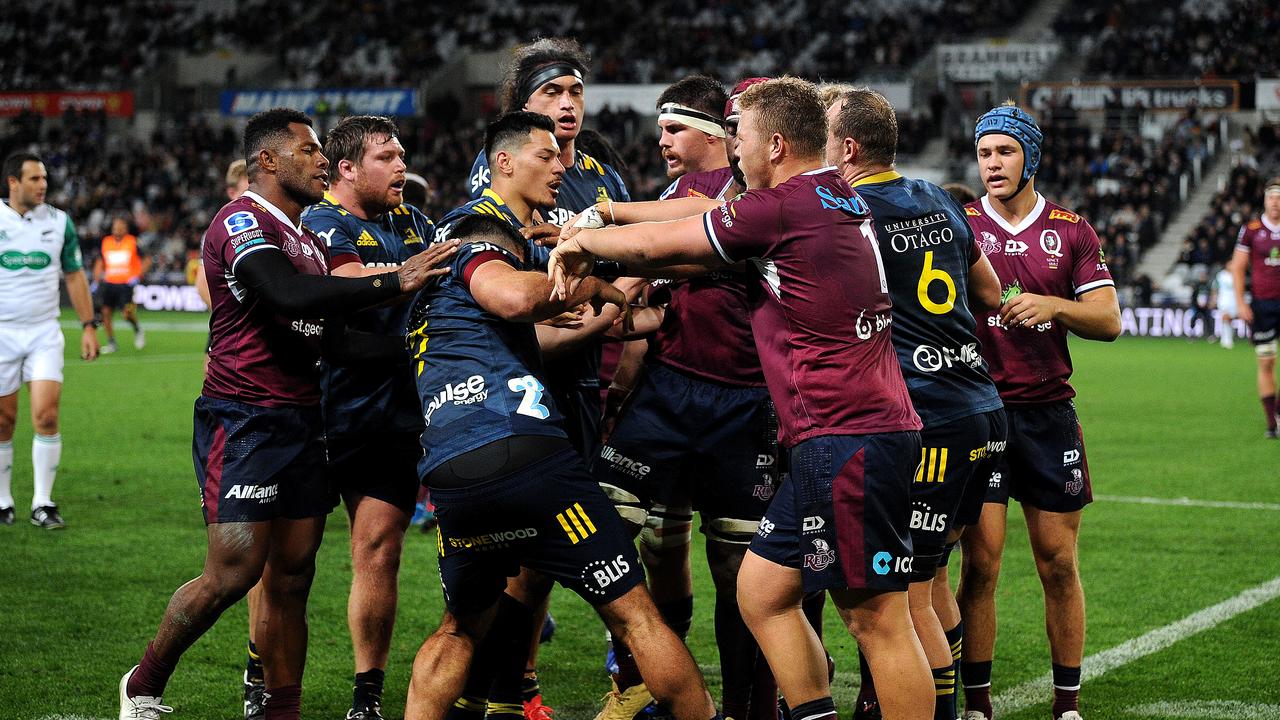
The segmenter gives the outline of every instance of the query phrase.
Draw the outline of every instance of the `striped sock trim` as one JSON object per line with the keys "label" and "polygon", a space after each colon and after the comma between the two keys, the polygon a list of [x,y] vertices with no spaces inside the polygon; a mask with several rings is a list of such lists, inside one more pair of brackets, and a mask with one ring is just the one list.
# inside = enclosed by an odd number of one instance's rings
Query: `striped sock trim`
{"label": "striped sock trim", "polygon": [[489,702],[487,710],[488,716],[501,715],[510,715],[523,717],[524,711],[523,705],[518,703]]}
{"label": "striped sock trim", "polygon": [[990,682],[983,684],[972,685],[966,684],[962,684],[962,687],[967,690],[972,689],[978,689],[989,688],[992,686]]}
{"label": "striped sock trim", "polygon": [[454,703],[454,707],[471,712],[484,713],[488,705],[487,699],[483,698],[475,698],[463,696],[458,698]]}
{"label": "striped sock trim", "polygon": [[56,434],[47,436],[38,434],[34,435],[34,442],[46,444],[56,444],[61,442],[61,438],[60,434]]}
{"label": "striped sock trim", "polygon": [[1070,691],[1079,691],[1082,686],[1078,684],[1074,686],[1061,686],[1056,684],[1052,686],[1055,690]]}

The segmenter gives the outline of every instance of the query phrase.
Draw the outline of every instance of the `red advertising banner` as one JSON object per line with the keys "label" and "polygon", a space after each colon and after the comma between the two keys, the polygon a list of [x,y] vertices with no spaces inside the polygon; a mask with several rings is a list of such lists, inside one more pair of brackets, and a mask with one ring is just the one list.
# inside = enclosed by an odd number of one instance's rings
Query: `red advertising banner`
{"label": "red advertising banner", "polygon": [[14,117],[24,112],[31,112],[48,117],[58,117],[68,110],[91,111],[103,111],[108,117],[132,117],[134,113],[134,94],[128,90],[120,92],[0,92],[0,117]]}

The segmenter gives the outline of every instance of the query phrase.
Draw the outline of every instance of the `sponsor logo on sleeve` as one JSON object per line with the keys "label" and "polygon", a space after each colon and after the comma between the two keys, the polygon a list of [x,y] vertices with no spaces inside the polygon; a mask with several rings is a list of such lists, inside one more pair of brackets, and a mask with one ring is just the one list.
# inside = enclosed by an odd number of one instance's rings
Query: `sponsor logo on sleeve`
{"label": "sponsor logo on sleeve", "polygon": [[228,215],[224,220],[224,227],[229,236],[234,236],[259,227],[258,221],[254,214],[246,211],[240,211]]}
{"label": "sponsor logo on sleeve", "polygon": [[1079,222],[1080,216],[1074,213],[1060,209],[1052,209],[1048,216],[1048,220],[1062,220],[1074,224]]}
{"label": "sponsor logo on sleeve", "polygon": [[973,207],[965,206],[965,212],[966,216],[973,217],[980,217],[981,215],[980,211]]}

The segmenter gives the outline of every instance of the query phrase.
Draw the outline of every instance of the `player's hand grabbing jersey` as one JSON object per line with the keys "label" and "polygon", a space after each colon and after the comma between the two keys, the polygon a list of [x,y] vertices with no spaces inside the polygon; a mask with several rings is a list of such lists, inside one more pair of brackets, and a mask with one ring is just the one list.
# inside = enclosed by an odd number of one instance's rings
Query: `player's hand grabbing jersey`
{"label": "player's hand grabbing jersey", "polygon": [[[1012,227],[992,209],[986,196],[965,206],[966,218],[1001,282],[1005,301],[1022,292],[1073,299],[1098,288],[1114,286],[1095,232],[1084,218],[1038,196],[1036,207],[1018,227]],[[1075,393],[1068,380],[1073,370],[1067,344],[1067,330],[1061,323],[1049,322],[1031,327],[1005,327],[999,324],[999,310],[979,317],[977,332],[1001,397],[1007,405],[1048,403],[1074,397]]]}
{"label": "player's hand grabbing jersey", "polygon": [[426,452],[418,471],[423,478],[441,463],[499,439],[519,435],[537,435],[565,438],[560,415],[542,383],[543,367],[534,324],[505,321],[482,308],[469,291],[473,272],[486,262],[504,262],[519,270],[529,270],[519,258],[490,243],[479,242],[462,245],[452,260],[450,273],[438,286],[425,288],[412,305],[409,340],[422,413],[426,426],[421,439]]}
{"label": "player's hand grabbing jersey", "polygon": [[[490,188],[485,188],[477,198],[447,213],[436,226],[435,241],[440,242],[447,240],[454,225],[467,216],[480,214],[493,216],[504,220],[513,228],[519,230],[524,226],[512,211],[503,198]],[[529,241],[528,246],[529,267],[546,270],[550,249]]]}
{"label": "player's hand grabbing jersey", "polygon": [[324,321],[318,319],[296,320],[278,315],[235,278],[236,265],[246,257],[259,252],[279,252],[302,274],[327,275],[330,269],[323,241],[302,225],[294,226],[280,210],[250,190],[218,211],[203,239],[202,258],[210,291],[211,303],[209,364],[203,391],[204,396],[266,406],[316,405],[320,399],[317,364]]}
{"label": "player's hand grabbing jersey", "polygon": [[[422,425],[413,378],[409,370],[410,357],[407,351],[399,361],[382,364],[363,363],[360,367],[350,368],[324,363],[322,373],[326,434],[329,438],[390,432],[421,432]],[[354,262],[366,267],[389,268],[399,266],[423,249],[434,236],[434,224],[422,213],[411,205],[401,205],[375,220],[363,220],[347,211],[327,192],[324,200],[306,209],[302,216],[303,224],[326,242],[333,269]],[[387,307],[365,310],[344,319],[350,330],[402,338],[407,330],[409,303],[399,303]]]}

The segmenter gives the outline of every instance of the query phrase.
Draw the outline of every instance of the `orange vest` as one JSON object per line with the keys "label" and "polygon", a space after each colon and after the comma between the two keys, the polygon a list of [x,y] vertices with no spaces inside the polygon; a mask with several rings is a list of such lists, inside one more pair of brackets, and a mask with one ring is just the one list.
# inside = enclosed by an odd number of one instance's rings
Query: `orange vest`
{"label": "orange vest", "polygon": [[104,282],[118,284],[125,284],[139,280],[142,272],[142,263],[137,251],[137,242],[135,236],[128,234],[120,238],[110,235],[103,238],[101,249],[101,255],[105,269]]}

